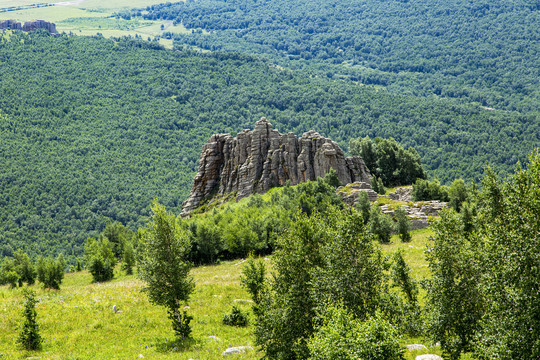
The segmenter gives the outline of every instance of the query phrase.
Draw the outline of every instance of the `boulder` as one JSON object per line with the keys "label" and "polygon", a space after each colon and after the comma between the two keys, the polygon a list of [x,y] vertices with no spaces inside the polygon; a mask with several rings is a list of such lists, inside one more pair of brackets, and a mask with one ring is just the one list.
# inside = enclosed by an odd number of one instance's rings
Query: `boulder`
{"label": "boulder", "polygon": [[334,169],[341,183],[346,184],[358,181],[370,183],[371,176],[361,157],[345,157],[344,153],[335,142],[313,131],[308,131],[299,138],[291,133],[281,135],[264,117],[255,123],[254,130],[245,130],[234,137],[229,134],[217,134],[212,136],[202,149],[199,166],[189,198],[183,203],[182,216],[187,216],[192,211],[215,195],[227,195],[235,192],[237,200],[256,193],[263,193],[276,186],[282,186],[289,182],[293,185],[323,177],[330,169]]}
{"label": "boulder", "polygon": [[410,351],[427,350],[427,348],[422,344],[409,344],[404,346]]}
{"label": "boulder", "polygon": [[439,356],[434,354],[423,354],[425,355],[420,355],[415,357],[415,360],[443,360],[442,357]]}
{"label": "boulder", "polygon": [[49,22],[42,20],[32,20],[24,23],[22,27],[23,32],[24,31],[32,31],[40,29],[44,29],[53,34],[57,33],[56,28],[54,23]]}
{"label": "boulder", "polygon": [[248,346],[241,346],[237,347],[232,347],[225,350],[222,354],[224,356],[235,354],[242,354],[246,352],[246,350],[252,350],[252,347]]}

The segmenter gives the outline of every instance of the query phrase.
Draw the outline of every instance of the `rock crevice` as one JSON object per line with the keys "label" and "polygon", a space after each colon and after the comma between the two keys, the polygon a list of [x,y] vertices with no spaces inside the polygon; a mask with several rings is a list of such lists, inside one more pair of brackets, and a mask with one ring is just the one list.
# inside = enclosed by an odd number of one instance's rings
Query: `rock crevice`
{"label": "rock crevice", "polygon": [[346,184],[357,181],[370,182],[371,176],[361,157],[345,157],[344,153],[337,143],[313,131],[306,132],[299,138],[292,133],[280,134],[266,119],[262,118],[255,125],[254,130],[245,130],[234,137],[229,134],[216,134],[203,146],[198,169],[190,196],[183,204],[182,216],[186,216],[213,195],[224,195],[235,192],[238,199],[257,193],[263,193],[276,186],[283,186],[288,181],[293,185],[323,177],[331,169],[335,170],[341,183]]}

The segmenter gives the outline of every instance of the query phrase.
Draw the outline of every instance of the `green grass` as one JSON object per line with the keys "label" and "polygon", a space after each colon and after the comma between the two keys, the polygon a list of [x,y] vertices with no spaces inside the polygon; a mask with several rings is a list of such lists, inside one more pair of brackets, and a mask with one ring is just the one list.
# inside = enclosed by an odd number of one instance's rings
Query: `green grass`
{"label": "green grass", "polygon": [[[106,37],[134,36],[139,35],[146,39],[150,36],[151,40],[164,32],[181,33],[187,33],[191,31],[180,25],[174,26],[172,22],[167,20],[149,21],[137,19],[127,20],[112,17],[115,12],[125,9],[138,8],[143,8],[150,5],[162,3],[162,0],[113,0],[109,1],[99,0],[83,0],[69,5],[45,7],[41,8],[19,10],[0,13],[0,20],[9,19],[15,19],[22,22],[35,19],[41,19],[55,23],[58,32],[72,33],[76,35],[90,36],[99,33]],[[59,1],[44,1],[44,2],[24,0],[13,1],[9,0],[0,0],[0,8],[33,4],[38,3],[54,3]],[[160,43],[168,48],[172,48],[172,40],[160,39]]]}
{"label": "green grass", "polygon": [[[222,352],[230,346],[252,346],[254,350],[227,357],[233,359],[260,359],[263,354],[254,346],[253,327],[253,317],[248,292],[239,285],[243,260],[234,260],[217,265],[197,267],[191,271],[197,286],[188,304],[190,314],[194,316],[192,323],[193,340],[182,344],[174,341],[174,335],[164,308],[150,304],[142,291],[143,283],[134,276],[127,276],[117,270],[115,279],[107,283],[93,284],[91,276],[87,271],[66,274],[61,291],[45,290],[38,285],[33,286],[39,300],[37,308],[40,331],[45,340],[42,350],[37,352],[21,351],[15,343],[19,326],[22,322],[22,290],[0,287],[0,359],[24,359],[30,357],[46,359],[136,359],[140,354],[149,359],[223,359]],[[432,232],[429,228],[412,232],[413,238],[410,243],[401,243],[395,235],[390,244],[381,245],[382,253],[389,254],[403,248],[405,258],[411,267],[413,275],[417,280],[430,276],[423,250]],[[250,315],[251,324],[243,328],[222,325],[222,315],[230,312],[234,304]],[[424,344],[429,348],[423,351],[405,352],[406,360],[413,360],[417,355],[431,353],[440,354],[440,347],[430,347],[430,342],[422,338],[410,338],[401,340],[402,345],[414,343]],[[112,305],[117,306],[121,313],[113,314]],[[216,336],[220,340],[214,340],[209,336]],[[173,351],[173,347],[179,347],[178,351]]]}

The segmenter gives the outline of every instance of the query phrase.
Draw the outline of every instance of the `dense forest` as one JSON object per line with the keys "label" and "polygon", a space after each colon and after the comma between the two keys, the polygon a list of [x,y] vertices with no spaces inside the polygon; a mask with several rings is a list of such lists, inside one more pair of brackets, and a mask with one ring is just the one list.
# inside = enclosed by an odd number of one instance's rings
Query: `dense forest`
{"label": "dense forest", "polygon": [[450,101],[393,94],[326,78],[309,77],[276,67],[267,62],[246,55],[163,50],[157,43],[131,39],[110,40],[99,37],[50,36],[41,32],[4,34],[0,42],[0,93],[9,95],[0,98],[0,187],[0,255],[11,255],[18,247],[30,253],[56,254],[64,251],[68,260],[81,253],[87,236],[96,236],[109,222],[118,221],[134,230],[143,223],[152,199],[157,198],[170,210],[178,213],[190,189],[201,147],[213,133],[238,133],[264,115],[282,132],[291,131],[299,134],[312,128],[337,141],[346,151],[349,140],[359,137],[393,137],[406,148],[413,147],[417,150],[429,175],[446,183],[459,176],[471,181],[481,178],[484,165],[490,162],[499,173],[509,173],[518,160],[524,161],[533,147],[539,144],[540,125],[535,116],[503,111],[488,111],[474,105],[460,105]]}
{"label": "dense forest", "polygon": [[[538,112],[540,67],[539,45],[540,35],[540,4],[532,0],[505,1],[501,0],[482,0],[472,2],[468,0],[435,1],[429,0],[366,0],[339,1],[333,0],[199,0],[155,5],[147,8],[143,18],[171,20],[193,30],[191,34],[166,34],[180,45],[187,44],[210,50],[222,50],[258,54],[284,66],[309,69],[331,77],[345,77],[364,84],[383,85],[396,92],[457,98],[492,108],[530,112]],[[132,14],[140,13],[140,9],[133,9]]]}

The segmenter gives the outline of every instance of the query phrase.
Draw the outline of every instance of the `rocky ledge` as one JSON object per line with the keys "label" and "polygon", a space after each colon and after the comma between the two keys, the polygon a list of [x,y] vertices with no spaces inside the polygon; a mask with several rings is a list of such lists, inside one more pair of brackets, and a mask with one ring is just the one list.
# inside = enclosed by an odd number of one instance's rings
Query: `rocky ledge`
{"label": "rocky ledge", "polygon": [[264,117],[256,123],[254,130],[245,130],[234,137],[229,134],[216,134],[203,146],[198,169],[190,196],[183,204],[182,216],[186,216],[213,196],[235,193],[238,199],[257,193],[263,193],[276,186],[282,186],[288,181],[293,185],[323,177],[331,169],[335,170],[341,183],[346,184],[358,181],[370,183],[371,176],[361,157],[345,157],[344,153],[337,143],[313,131],[305,132],[300,139],[292,133],[282,134],[272,128],[272,126]]}
{"label": "rocky ledge", "polygon": [[10,29],[11,30],[15,30],[32,31],[40,29],[44,29],[48,31],[48,32],[52,34],[56,34],[57,32],[55,24],[53,23],[42,20],[33,20],[25,22],[22,26],[20,22],[14,20],[5,20],[0,22],[0,30]]}

